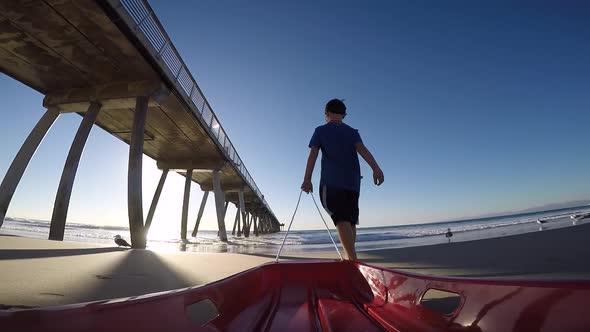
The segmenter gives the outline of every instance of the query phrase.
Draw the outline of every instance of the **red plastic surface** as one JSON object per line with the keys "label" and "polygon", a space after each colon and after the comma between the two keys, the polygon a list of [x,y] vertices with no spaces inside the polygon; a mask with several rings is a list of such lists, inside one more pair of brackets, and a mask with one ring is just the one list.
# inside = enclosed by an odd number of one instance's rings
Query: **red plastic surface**
{"label": "red plastic surface", "polygon": [[[8,311],[0,311],[0,331],[205,331],[503,331],[590,331],[590,282],[494,281],[474,279],[428,277],[369,266],[361,263],[337,262],[289,262],[264,265],[205,286],[178,290],[138,297],[49,308]],[[446,290],[460,294],[461,298],[458,308],[451,314],[445,315],[421,304],[421,298],[428,289]],[[196,325],[187,316],[187,307],[205,299],[212,300],[219,314],[203,326]]]}

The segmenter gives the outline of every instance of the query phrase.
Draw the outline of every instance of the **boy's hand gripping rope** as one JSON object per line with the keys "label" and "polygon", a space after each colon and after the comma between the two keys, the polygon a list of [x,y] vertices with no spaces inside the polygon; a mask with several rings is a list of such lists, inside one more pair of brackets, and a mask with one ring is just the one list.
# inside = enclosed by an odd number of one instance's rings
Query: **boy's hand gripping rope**
{"label": "boy's hand gripping rope", "polygon": [[[275,262],[279,261],[280,254],[287,238],[295,216],[298,209],[301,198],[303,191],[301,191],[299,195],[295,210],[292,217],[290,222],[286,233],[284,237],[281,245],[279,249],[276,257]],[[329,228],[327,224],[324,219],[320,209],[316,202],[316,201],[314,196],[312,192],[311,196],[313,200],[315,206],[326,228],[332,242],[340,258],[340,260],[344,260],[333,238]]]}

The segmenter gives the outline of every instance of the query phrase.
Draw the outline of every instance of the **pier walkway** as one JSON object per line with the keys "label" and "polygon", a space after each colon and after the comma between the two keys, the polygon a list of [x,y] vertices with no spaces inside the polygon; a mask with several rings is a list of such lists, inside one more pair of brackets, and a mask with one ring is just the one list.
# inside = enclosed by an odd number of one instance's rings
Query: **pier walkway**
{"label": "pier walkway", "polygon": [[[189,225],[187,220],[191,183],[196,182],[204,192],[198,216],[191,235],[196,236],[206,201],[211,191],[214,195],[220,238],[226,241],[225,214],[229,202],[238,207],[231,231],[246,235],[280,231],[280,223],[270,208],[201,90],[148,3],[143,0],[40,0],[20,1],[0,0],[0,71],[45,95],[43,105],[46,111],[23,144],[0,185],[0,227],[12,197],[29,162],[43,138],[61,113],[78,113],[83,119],[70,148],[56,196],[48,239],[63,240],[69,202],[79,160],[91,128],[96,125],[129,145],[128,188],[128,211],[132,245],[136,248],[145,248],[147,235],[168,171],[175,171],[186,177],[181,225],[181,238],[186,239]],[[146,217],[142,208],[142,159],[143,153],[156,160],[162,175]],[[235,110],[235,116],[246,116],[239,110]]]}

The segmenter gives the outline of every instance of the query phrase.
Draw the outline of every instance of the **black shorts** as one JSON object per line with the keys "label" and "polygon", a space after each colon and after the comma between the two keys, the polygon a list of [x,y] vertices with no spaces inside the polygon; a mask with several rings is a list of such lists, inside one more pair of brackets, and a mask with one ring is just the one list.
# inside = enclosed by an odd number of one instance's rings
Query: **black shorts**
{"label": "black shorts", "polygon": [[321,186],[320,193],[321,202],[324,208],[331,217],[335,225],[340,222],[349,222],[353,225],[358,225],[359,213],[358,201],[359,199],[359,192],[327,186]]}

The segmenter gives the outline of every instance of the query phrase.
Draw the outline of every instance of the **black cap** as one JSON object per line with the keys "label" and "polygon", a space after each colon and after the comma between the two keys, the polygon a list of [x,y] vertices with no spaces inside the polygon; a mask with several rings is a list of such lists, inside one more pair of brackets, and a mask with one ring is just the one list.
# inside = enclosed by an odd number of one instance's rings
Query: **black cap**
{"label": "black cap", "polygon": [[338,114],[346,114],[346,107],[342,100],[338,99],[332,99],[327,103],[325,107],[325,111],[328,112]]}

